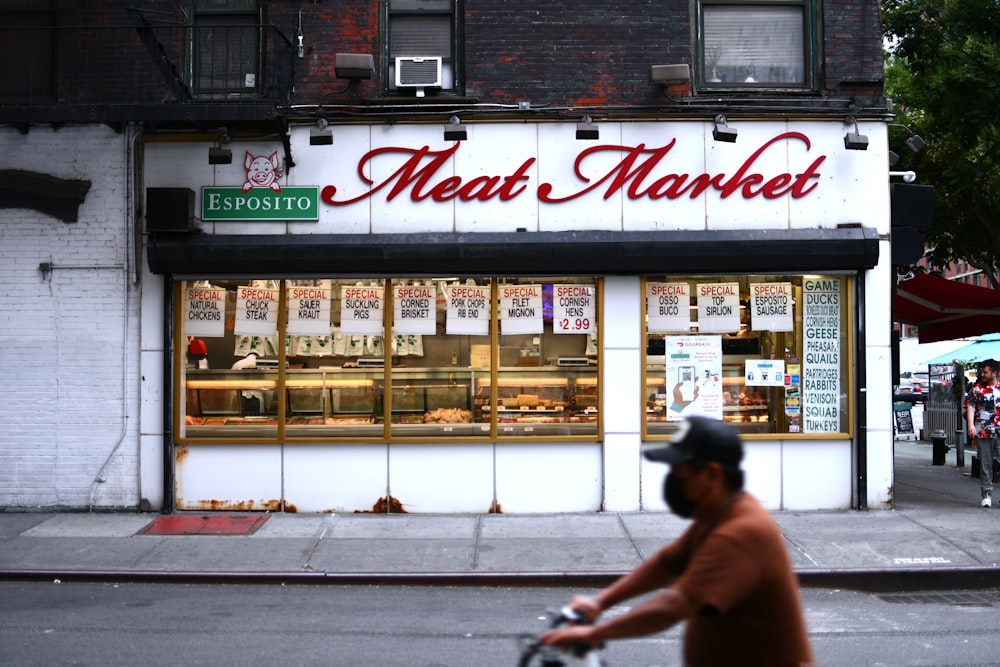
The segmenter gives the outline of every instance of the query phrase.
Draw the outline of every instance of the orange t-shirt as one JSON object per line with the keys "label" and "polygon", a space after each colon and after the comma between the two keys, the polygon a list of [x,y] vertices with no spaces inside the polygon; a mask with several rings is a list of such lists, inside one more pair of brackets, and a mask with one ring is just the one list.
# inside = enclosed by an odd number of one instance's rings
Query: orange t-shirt
{"label": "orange t-shirt", "polygon": [[809,663],[813,660],[800,600],[797,579],[791,567],[783,537],[770,514],[749,493],[741,493],[730,505],[716,524],[708,527],[696,521],[676,542],[659,553],[662,566],[677,578],[672,586],[702,605],[702,611],[688,619],[684,642],[685,664],[693,666],[742,665],[786,666]]}

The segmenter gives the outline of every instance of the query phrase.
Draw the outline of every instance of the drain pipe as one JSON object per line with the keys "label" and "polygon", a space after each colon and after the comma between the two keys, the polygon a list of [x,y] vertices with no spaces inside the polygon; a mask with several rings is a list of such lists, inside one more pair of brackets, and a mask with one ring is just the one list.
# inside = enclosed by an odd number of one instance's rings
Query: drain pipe
{"label": "drain pipe", "polygon": [[866,369],[867,365],[866,354],[866,325],[865,274],[861,270],[856,281],[856,310],[855,314],[857,325],[855,372],[856,378],[855,412],[856,456],[856,506],[859,511],[868,511],[867,494],[868,480],[867,457],[867,386]]}

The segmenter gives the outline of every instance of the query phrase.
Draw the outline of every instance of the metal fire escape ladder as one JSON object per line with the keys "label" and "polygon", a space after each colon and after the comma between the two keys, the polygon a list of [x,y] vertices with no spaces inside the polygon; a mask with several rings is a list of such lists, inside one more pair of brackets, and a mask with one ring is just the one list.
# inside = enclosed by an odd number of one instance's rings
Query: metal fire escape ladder
{"label": "metal fire escape ladder", "polygon": [[143,44],[149,52],[162,75],[166,84],[169,88],[177,101],[181,103],[190,103],[194,101],[190,89],[185,83],[176,65],[169,57],[163,45],[154,33],[152,25],[145,15],[144,10],[130,6],[127,12]]}

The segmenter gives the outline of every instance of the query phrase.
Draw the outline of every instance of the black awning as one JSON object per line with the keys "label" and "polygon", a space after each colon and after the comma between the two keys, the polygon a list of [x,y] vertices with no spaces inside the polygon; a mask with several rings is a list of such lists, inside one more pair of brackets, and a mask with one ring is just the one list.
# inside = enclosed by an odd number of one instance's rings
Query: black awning
{"label": "black awning", "polygon": [[407,275],[609,275],[853,271],[872,269],[878,261],[878,233],[872,229],[855,226],[831,229],[787,230],[621,232],[430,233],[370,235],[152,235],[147,247],[149,267],[153,273],[198,276],[251,276],[263,278],[302,275]]}

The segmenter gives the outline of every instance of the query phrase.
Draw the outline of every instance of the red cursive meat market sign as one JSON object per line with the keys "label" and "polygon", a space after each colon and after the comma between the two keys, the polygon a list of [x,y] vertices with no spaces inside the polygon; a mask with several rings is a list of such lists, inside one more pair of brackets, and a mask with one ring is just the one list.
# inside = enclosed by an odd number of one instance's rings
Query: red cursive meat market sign
{"label": "red cursive meat market sign", "polygon": [[[336,185],[326,185],[321,192],[321,200],[331,206],[347,206],[381,194],[388,202],[405,195],[415,202],[429,200],[440,202],[509,201],[532,192],[539,201],[550,204],[568,202],[595,192],[606,200],[620,193],[633,200],[693,199],[713,193],[724,199],[736,195],[748,199],[803,198],[817,187],[825,155],[818,156],[796,173],[758,171],[758,161],[769,151],[788,151],[788,144],[799,143],[807,154],[811,148],[810,138],[799,132],[784,132],[765,142],[730,172],[690,174],[672,171],[670,157],[678,151],[676,138],[661,147],[609,145],[594,146],[579,153],[574,163],[575,184],[569,180],[556,184],[545,182],[532,186],[530,173],[537,158],[531,156],[508,174],[466,176],[456,175],[452,159],[463,143],[457,142],[447,149],[384,147],[370,151],[359,160],[356,172],[367,187],[364,193],[338,200]],[[397,159],[398,166],[379,182],[365,176],[366,167],[376,159]],[[608,169],[606,155],[622,156],[620,160]]]}

